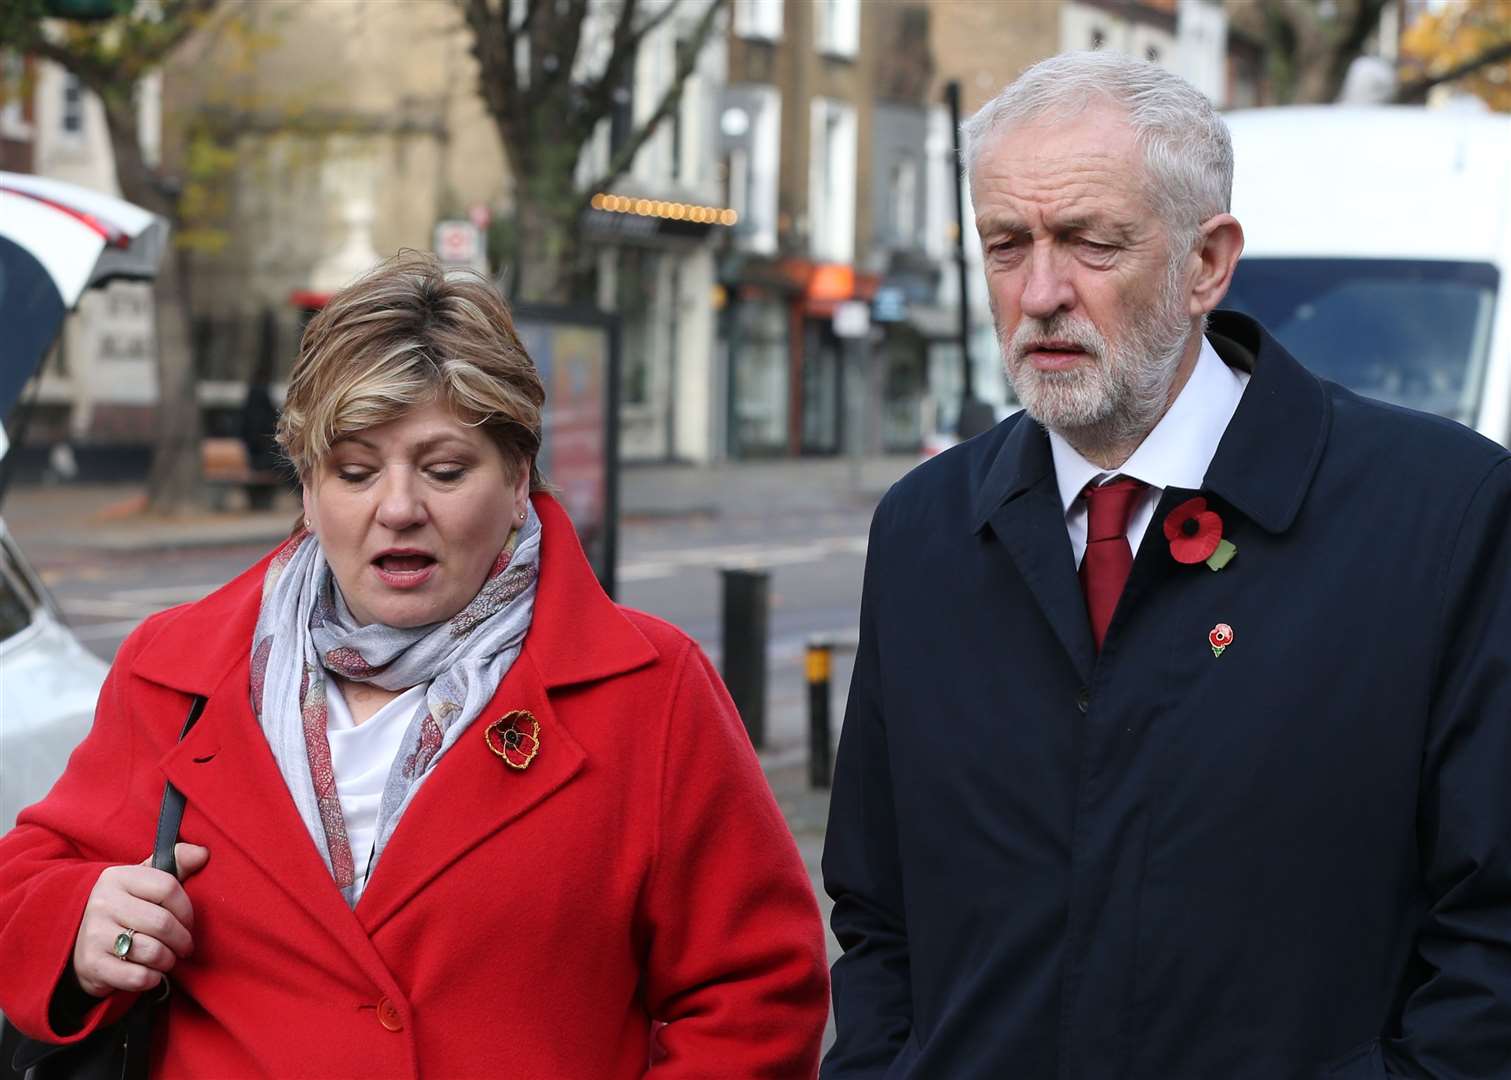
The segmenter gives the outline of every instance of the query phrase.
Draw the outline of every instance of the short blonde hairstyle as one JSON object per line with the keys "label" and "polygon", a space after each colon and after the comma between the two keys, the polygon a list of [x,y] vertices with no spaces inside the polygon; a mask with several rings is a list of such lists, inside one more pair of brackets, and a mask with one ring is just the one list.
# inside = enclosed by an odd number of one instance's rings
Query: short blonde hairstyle
{"label": "short blonde hairstyle", "polygon": [[541,441],[544,388],[535,366],[518,337],[508,307],[496,289],[477,273],[444,269],[431,254],[403,250],[334,295],[305,328],[277,431],[278,443],[305,483],[335,442],[355,432],[394,420],[412,409],[442,399],[462,421],[482,427],[499,446],[510,469],[529,468],[532,491],[546,488],[535,464]]}

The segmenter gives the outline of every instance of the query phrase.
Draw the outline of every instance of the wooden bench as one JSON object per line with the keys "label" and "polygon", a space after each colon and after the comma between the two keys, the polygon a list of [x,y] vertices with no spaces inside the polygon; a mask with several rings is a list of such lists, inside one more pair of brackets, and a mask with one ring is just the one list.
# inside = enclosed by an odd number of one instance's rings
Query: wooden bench
{"label": "wooden bench", "polygon": [[241,439],[225,437],[207,437],[201,440],[201,474],[209,493],[210,503],[215,509],[227,509],[227,494],[238,491],[244,494],[247,509],[272,510],[279,491],[288,487],[287,478],[277,470],[254,470],[250,466],[246,445]]}

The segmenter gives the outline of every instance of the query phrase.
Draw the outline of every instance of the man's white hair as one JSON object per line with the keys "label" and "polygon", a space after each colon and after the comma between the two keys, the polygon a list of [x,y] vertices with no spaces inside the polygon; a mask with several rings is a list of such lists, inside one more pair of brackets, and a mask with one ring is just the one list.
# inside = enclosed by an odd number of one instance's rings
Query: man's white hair
{"label": "man's white hair", "polygon": [[977,159],[995,134],[1016,125],[1046,119],[1070,119],[1092,105],[1109,103],[1125,111],[1145,161],[1148,200],[1171,234],[1172,247],[1189,247],[1201,222],[1230,208],[1233,167],[1232,140],[1223,121],[1206,97],[1182,79],[1153,64],[1110,52],[1067,52],[1034,64],[961,125],[964,165],[972,183]]}

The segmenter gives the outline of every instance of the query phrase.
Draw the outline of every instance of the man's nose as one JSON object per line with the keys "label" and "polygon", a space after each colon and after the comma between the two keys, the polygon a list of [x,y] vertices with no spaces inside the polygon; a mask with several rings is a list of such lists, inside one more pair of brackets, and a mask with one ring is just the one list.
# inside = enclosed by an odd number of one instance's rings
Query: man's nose
{"label": "man's nose", "polygon": [[389,469],[380,482],[377,520],[383,526],[395,531],[406,529],[426,521],[426,512],[422,495],[418,488],[418,479],[411,469]]}
{"label": "man's nose", "polygon": [[1023,315],[1039,319],[1047,319],[1061,311],[1074,307],[1075,292],[1061,259],[1052,251],[1036,248],[1029,257],[1020,305]]}

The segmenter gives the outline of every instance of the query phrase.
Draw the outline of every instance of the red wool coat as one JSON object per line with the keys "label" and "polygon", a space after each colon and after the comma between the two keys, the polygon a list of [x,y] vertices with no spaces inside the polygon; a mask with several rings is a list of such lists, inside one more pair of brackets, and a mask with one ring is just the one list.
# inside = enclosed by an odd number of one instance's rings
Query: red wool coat
{"label": "red wool coat", "polygon": [[[814,1075],[828,997],[821,919],[802,864],[727,694],[699,649],[671,625],[612,605],[591,575],[568,518],[551,498],[535,496],[544,529],[537,608],[523,651],[477,724],[448,752],[405,813],[354,912],[346,907],[290,798],[249,705],[249,655],[265,561],[202,601],[152,617],[124,643],[101,695],[94,728],[51,793],[0,840],[0,1009],[23,1031],[56,1041],[46,1014],[50,992],[65,973],[88,893],[106,865],[142,860],[149,851],[165,776],[188,797],[180,838],[210,848],[210,862],[184,886],[195,908],[195,954],[175,970],[167,1024],[154,1041],[155,1075],[194,1077],[488,1077],[534,1080],[715,1077],[792,1079]],[[522,771],[509,767],[484,744],[485,722],[524,708],[540,722],[539,755]],[[91,1012],[84,1033],[124,1012],[129,997],[117,993]],[[176,738],[193,694],[209,696],[202,720],[180,745]]]}

